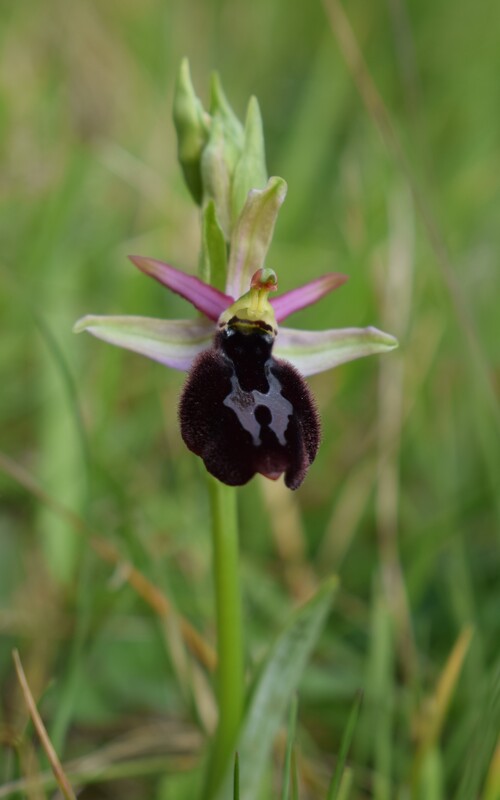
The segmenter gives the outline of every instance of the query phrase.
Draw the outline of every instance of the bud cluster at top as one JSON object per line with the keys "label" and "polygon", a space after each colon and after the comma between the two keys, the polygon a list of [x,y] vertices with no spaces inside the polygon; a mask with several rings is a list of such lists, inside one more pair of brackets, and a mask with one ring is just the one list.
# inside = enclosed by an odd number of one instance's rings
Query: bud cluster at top
{"label": "bud cluster at top", "polygon": [[257,99],[253,96],[249,102],[244,127],[234,113],[226,97],[217,74],[212,75],[209,111],[205,110],[192,85],[188,61],[181,62],[174,98],[173,116],[178,138],[178,154],[187,185],[195,202],[204,208],[212,200],[215,205],[218,220],[227,241],[242,209],[250,189],[264,189],[267,179],[262,121]]}

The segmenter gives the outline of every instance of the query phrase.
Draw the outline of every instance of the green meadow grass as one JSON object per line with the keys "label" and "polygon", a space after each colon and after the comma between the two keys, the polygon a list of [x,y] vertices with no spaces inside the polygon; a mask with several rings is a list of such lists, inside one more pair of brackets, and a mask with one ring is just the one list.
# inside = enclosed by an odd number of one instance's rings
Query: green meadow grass
{"label": "green meadow grass", "polygon": [[[299,493],[257,479],[239,492],[246,646],[249,671],[258,665],[293,610],[333,573],[341,580],[335,606],[301,681],[288,744],[285,714],[261,796],[364,800],[498,800],[500,793],[500,444],[499,380],[500,108],[498,97],[500,7],[493,2],[345,3],[355,38],[344,25],[336,0],[322,3],[137,0],[4,0],[0,8],[0,312],[3,326],[0,341],[0,797],[53,798],[56,787],[18,687],[11,652],[18,647],[32,693],[68,776],[83,798],[181,800],[197,796],[207,733],[215,724],[211,665],[214,631],[208,505],[202,464],[185,450],[179,435],[176,407],[184,376],[70,330],[83,313],[127,313],[174,318],[192,314],[186,304],[137,272],[126,257],[130,252],[156,257],[194,272],[199,248],[198,218],[178,168],[170,102],[181,57],[189,56],[196,89],[206,100],[211,70],[216,69],[240,118],[251,93],[259,97],[266,133],[269,175],[282,175],[290,185],[269,258],[284,290],[331,269],[349,274],[347,286],[292,321],[299,328],[373,324],[398,336],[401,349],[383,357],[358,361],[311,379],[323,422],[323,446]],[[182,618],[203,637],[201,656],[194,657]]]}

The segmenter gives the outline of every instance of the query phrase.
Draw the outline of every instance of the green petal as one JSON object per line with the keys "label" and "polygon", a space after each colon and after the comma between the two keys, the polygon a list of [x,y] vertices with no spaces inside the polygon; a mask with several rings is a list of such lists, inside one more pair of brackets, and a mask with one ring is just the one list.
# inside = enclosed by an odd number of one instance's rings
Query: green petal
{"label": "green petal", "polygon": [[279,210],[286,196],[287,184],[282,178],[272,176],[263,190],[253,189],[249,192],[245,205],[237,223],[231,239],[230,256],[226,289],[226,293],[238,298],[249,289],[252,275],[258,270],[265,266],[265,258],[272,239],[275,224]]}
{"label": "green petal", "polygon": [[303,375],[307,376],[324,371],[346,362],[369,355],[387,352],[397,347],[398,343],[394,337],[373,327],[336,329],[320,331],[303,331],[280,327],[273,352],[276,357],[285,359],[292,363]]}
{"label": "green petal", "polygon": [[135,316],[96,316],[88,315],[79,320],[73,329],[76,334],[85,331],[107,342],[127,349],[155,360],[167,366],[183,371],[188,370],[195,357],[206,348],[210,347],[215,328],[213,322],[204,319],[194,320],[165,320]]}

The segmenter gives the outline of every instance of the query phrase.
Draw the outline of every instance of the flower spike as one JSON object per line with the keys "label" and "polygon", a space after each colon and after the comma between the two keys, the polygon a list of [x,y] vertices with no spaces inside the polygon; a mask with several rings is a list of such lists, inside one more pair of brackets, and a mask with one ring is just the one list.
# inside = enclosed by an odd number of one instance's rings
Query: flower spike
{"label": "flower spike", "polygon": [[280,177],[267,178],[262,122],[256,99],[251,99],[244,129],[229,105],[217,76],[213,78],[209,112],[204,109],[192,86],[188,62],[181,64],[174,101],[174,120],[178,136],[179,158],[190,193],[201,208],[202,251],[199,263],[200,279],[156,259],[135,255],[129,257],[141,271],[188,301],[203,315],[191,320],[164,320],[133,316],[85,316],[75,325],[74,332],[87,331],[98,338],[189,373],[179,403],[180,432],[188,448],[202,458],[208,471],[225,484],[242,485],[258,473],[274,480],[283,474],[286,485],[293,490],[300,486],[319,449],[320,425],[315,403],[304,377],[371,354],[388,352],[398,346],[396,338],[373,327],[306,331],[277,326],[288,316],[316,302],[345,283],[347,276],[333,272],[312,280],[298,288],[270,298],[277,289],[276,273],[265,265],[277,218],[287,192],[287,183]]}

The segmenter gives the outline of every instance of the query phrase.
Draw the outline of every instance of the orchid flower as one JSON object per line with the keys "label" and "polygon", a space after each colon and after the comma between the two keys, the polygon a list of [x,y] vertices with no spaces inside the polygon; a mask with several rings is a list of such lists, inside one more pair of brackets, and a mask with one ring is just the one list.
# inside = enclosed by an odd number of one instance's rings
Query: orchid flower
{"label": "orchid flower", "polygon": [[[259,232],[249,239],[241,227],[234,239],[224,292],[201,280],[153,258],[130,256],[131,261],[144,273],[190,302],[201,314],[194,320],[168,320],[131,316],[85,316],[75,324],[75,332],[86,331],[103,340],[141,354],[172,368],[190,372],[180,402],[181,431],[188,448],[202,457],[209,472],[223,482],[232,485],[245,484],[257,471],[274,479],[284,472],[286,485],[294,489],[299,486],[316,454],[320,438],[318,417],[310,391],[303,378],[361,357],[390,350],[397,346],[397,339],[373,327],[307,331],[277,326],[291,314],[314,303],[343,284],[348,277],[338,273],[329,273],[269,300],[268,295],[278,287],[275,272],[257,265],[262,256],[262,236]],[[246,206],[265,202],[270,192],[266,190],[251,192]]]}
{"label": "orchid flower", "polygon": [[133,263],[144,273],[189,301],[201,313],[195,320],[168,320],[129,316],[85,316],[75,325],[75,332],[86,331],[103,340],[128,349],[189,374],[180,401],[179,414],[183,439],[190,450],[202,457],[208,471],[225,484],[242,485],[258,472],[274,479],[284,473],[286,485],[293,490],[300,485],[317,452],[320,438],[319,418],[305,377],[360,357],[393,349],[398,341],[373,327],[306,331],[277,326],[291,314],[314,303],[346,281],[347,276],[332,272],[269,300],[269,294],[277,289],[277,276],[265,263],[277,216],[287,192],[286,181],[275,176],[267,180],[262,122],[256,98],[250,99],[244,128],[232,110],[216,75],[213,80],[210,113],[205,111],[192,86],[187,60],[181,63],[174,101],[174,120],[178,135],[179,159],[190,194],[202,210],[201,279],[150,257],[130,256]]}

